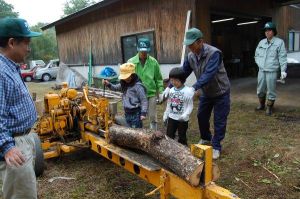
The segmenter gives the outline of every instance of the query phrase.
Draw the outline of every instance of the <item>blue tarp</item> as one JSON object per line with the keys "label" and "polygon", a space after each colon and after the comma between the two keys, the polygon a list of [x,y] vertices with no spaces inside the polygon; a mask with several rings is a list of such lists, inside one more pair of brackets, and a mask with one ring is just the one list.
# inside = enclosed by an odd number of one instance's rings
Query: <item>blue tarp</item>
{"label": "blue tarp", "polygon": [[115,78],[117,77],[117,73],[116,72],[113,68],[109,67],[106,67],[102,69],[98,77],[104,79],[110,79]]}

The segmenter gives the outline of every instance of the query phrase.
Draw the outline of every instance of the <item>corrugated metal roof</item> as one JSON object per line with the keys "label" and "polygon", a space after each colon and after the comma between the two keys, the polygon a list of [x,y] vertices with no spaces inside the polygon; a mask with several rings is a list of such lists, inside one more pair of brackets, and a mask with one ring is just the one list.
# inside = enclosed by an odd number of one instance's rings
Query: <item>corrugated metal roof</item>
{"label": "corrugated metal roof", "polygon": [[104,0],[97,3],[83,9],[79,11],[65,17],[49,24],[41,28],[43,30],[45,30],[57,25],[63,24],[63,23],[71,20],[86,14],[94,11],[100,8],[102,8],[117,2],[121,0]]}

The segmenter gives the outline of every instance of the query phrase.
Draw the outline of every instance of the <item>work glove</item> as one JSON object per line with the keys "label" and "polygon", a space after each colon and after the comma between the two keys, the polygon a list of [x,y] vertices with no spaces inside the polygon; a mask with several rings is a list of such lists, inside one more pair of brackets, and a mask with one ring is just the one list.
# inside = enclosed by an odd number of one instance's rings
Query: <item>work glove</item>
{"label": "work glove", "polygon": [[170,91],[170,88],[168,87],[163,91],[162,96],[163,94],[163,99],[167,99]]}
{"label": "work glove", "polygon": [[166,123],[168,119],[168,114],[164,113],[163,118],[163,122]]}
{"label": "work glove", "polygon": [[189,98],[193,98],[195,93],[195,88],[194,87],[190,87],[190,95],[191,97]]}
{"label": "work glove", "polygon": [[168,114],[164,113],[163,118],[163,123],[165,127],[167,127],[168,121]]}
{"label": "work glove", "polygon": [[164,101],[164,97],[163,93],[160,93],[158,97],[158,102],[159,104],[163,102]]}
{"label": "work glove", "polygon": [[287,77],[287,73],[285,72],[281,72],[281,76],[280,79],[282,79],[282,80],[286,78]]}

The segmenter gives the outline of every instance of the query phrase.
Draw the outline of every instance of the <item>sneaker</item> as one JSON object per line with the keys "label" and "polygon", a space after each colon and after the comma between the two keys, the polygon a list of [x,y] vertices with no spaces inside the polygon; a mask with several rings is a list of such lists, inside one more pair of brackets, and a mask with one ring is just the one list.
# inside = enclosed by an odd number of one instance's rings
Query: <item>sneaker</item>
{"label": "sneaker", "polygon": [[210,141],[202,139],[200,139],[198,143],[198,144],[205,145],[209,145],[212,143]]}
{"label": "sneaker", "polygon": [[220,156],[220,151],[215,149],[213,149],[213,159],[215,160],[219,158]]}

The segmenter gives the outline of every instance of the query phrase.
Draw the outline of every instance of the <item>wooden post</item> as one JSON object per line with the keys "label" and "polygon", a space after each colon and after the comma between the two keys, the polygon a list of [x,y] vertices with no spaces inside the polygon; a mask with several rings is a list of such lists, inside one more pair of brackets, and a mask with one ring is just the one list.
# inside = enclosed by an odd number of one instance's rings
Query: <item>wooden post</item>
{"label": "wooden post", "polygon": [[[190,18],[191,14],[191,10],[188,10],[187,15],[186,21],[185,32],[183,40],[184,38],[185,40],[185,35],[189,27]],[[181,61],[180,66],[182,66],[184,62],[185,54],[186,47],[187,46],[183,45],[182,50]]]}

